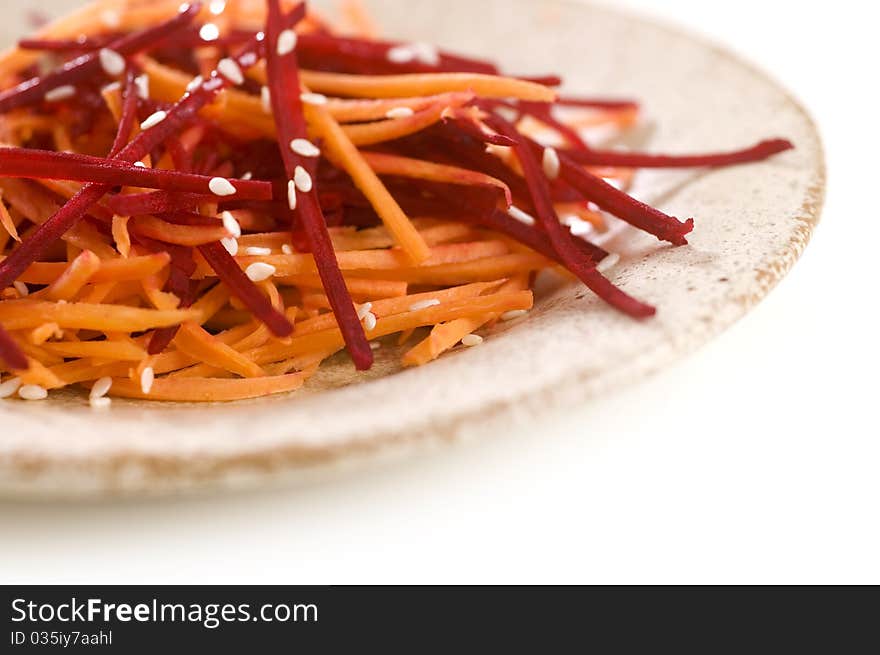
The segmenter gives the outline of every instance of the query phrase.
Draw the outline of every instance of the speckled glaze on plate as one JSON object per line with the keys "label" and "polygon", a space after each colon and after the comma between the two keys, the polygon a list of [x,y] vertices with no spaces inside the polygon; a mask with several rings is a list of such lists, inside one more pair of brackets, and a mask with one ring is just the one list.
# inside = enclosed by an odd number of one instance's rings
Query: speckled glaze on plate
{"label": "speckled glaze on plate", "polygon": [[[481,434],[525,421],[540,431],[540,413],[583,400],[650,373],[692,351],[740,317],[775,285],[801,254],[818,220],[824,191],[824,167],[820,139],[808,115],[786,91],[751,66],[699,39],[643,19],[578,3],[555,0],[376,0],[369,3],[389,36],[428,41],[502,61],[506,70],[520,74],[561,72],[570,91],[640,98],[656,127],[645,137],[645,146],[654,150],[689,151],[734,148],[774,135],[791,139],[798,148],[765,163],[715,171],[651,172],[638,175],[634,194],[674,215],[697,220],[688,247],[672,248],[627,228],[611,244],[624,258],[611,277],[627,291],[660,307],[657,318],[635,323],[606,308],[578,284],[556,284],[543,288],[529,319],[500,324],[480,347],[458,350],[423,368],[399,371],[393,347],[381,348],[375,370],[359,376],[344,356],[339,356],[300,392],[260,400],[213,406],[157,404],[116,400],[109,411],[93,411],[78,394],[54,395],[49,402],[0,401],[0,493],[8,496],[65,498],[162,493],[205,488],[229,488],[306,478],[385,456],[420,450],[447,439]],[[22,32],[27,3],[19,0],[3,4],[2,39],[7,44]],[[40,5],[46,11],[69,11],[69,3],[52,0]]]}

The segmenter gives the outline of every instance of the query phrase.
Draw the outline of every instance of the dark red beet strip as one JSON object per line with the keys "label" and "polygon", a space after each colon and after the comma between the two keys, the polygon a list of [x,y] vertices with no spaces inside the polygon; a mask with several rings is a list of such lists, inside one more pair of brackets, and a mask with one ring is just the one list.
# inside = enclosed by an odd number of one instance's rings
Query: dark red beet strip
{"label": "dark red beet strip", "polygon": [[[313,188],[309,193],[298,192],[296,213],[310,247],[325,291],[350,354],[358,370],[370,369],[373,361],[373,355],[340,270],[313,182]],[[266,51],[267,75],[280,149],[288,179],[293,179],[296,166],[304,167],[315,180],[315,163],[293,153],[288,145],[295,138],[308,138],[300,97],[300,83],[296,52],[279,55],[275,44],[283,28],[283,19],[279,0],[267,0]]]}
{"label": "dark red beet strip", "polygon": [[795,147],[790,141],[782,139],[764,140],[751,147],[731,152],[688,155],[670,155],[615,151],[601,151],[597,150],[583,151],[564,151],[573,160],[582,165],[645,168],[712,167],[727,166],[761,161]]}
{"label": "dark red beet strip", "polygon": [[[552,244],[546,235],[537,229],[511,217],[506,213],[497,209],[490,213],[483,213],[467,219],[510,237],[528,247],[565,266],[566,264],[554,249]],[[609,253],[600,247],[565,230],[573,244],[595,265],[602,261]]]}
{"label": "dark red beet strip", "polygon": [[514,126],[497,116],[490,116],[486,122],[496,131],[518,141],[514,150],[523,169],[525,179],[531,193],[538,221],[565,267],[603,300],[616,309],[634,318],[648,318],[656,313],[655,308],[630,296],[615,286],[597,271],[595,263],[576,248],[572,242],[570,232],[561,224],[553,206],[548,180],[526,139],[518,133]]}
{"label": "dark red beet strip", "polygon": [[[169,244],[162,244],[162,246],[171,256],[169,277],[163,290],[174,294],[181,300],[179,308],[183,309],[191,306],[195,299],[197,283],[190,279],[196,268],[196,264],[190,248],[174,247]],[[156,329],[149,340],[147,351],[150,355],[155,355],[164,351],[179,331],[179,325]]]}
{"label": "dark red beet strip", "polygon": [[185,193],[177,193],[165,191],[156,191],[143,193],[109,196],[105,201],[106,205],[113,213],[124,216],[131,216],[191,210],[206,198],[202,195]]}
{"label": "dark red beet strip", "polygon": [[18,47],[25,50],[38,50],[56,52],[71,52],[95,50],[106,46],[112,41],[112,37],[92,37],[73,40],[43,39],[34,39],[30,38],[22,39],[18,42]]}
{"label": "dark red beet strip", "polygon": [[8,332],[0,325],[0,360],[9,368],[17,370],[25,370],[29,368],[29,363],[24,353]]}
{"label": "dark red beet strip", "polygon": [[491,63],[438,50],[438,63],[426,63],[415,58],[407,62],[393,62],[388,57],[388,52],[397,47],[408,45],[398,42],[367,40],[350,37],[342,37],[324,33],[312,33],[299,35],[297,50],[302,67],[326,69],[329,63],[334,67],[362,74],[439,72],[468,72],[490,74],[498,74],[498,68]]}
{"label": "dark red beet strip", "polygon": [[462,132],[482,143],[508,147],[513,146],[515,142],[502,135],[489,133],[483,130],[475,121],[460,117],[445,118],[443,123],[453,126]]}
{"label": "dark red beet strip", "polygon": [[[0,113],[41,101],[46,93],[55,88],[66,85],[75,85],[80,82],[91,78],[102,71],[98,53],[91,52],[64,64],[61,68],[42,77],[34,77],[12,88],[0,93]],[[149,49],[166,37],[189,25],[195,18],[200,9],[200,5],[196,3],[191,5],[184,5],[185,9],[176,16],[169,20],[150,28],[124,36],[109,43],[107,46],[125,57]]]}
{"label": "dark red beet strip", "polygon": [[238,263],[219,242],[199,246],[199,250],[218,277],[241,302],[278,337],[286,337],[292,333],[293,327],[289,320],[280,312],[272,306],[269,300],[251,280],[243,272]]}
{"label": "dark red beet strip", "polygon": [[640,106],[638,102],[630,100],[604,99],[602,98],[584,98],[561,95],[557,97],[555,104],[558,106],[563,106],[587,108],[611,110],[638,109]]}
{"label": "dark red beet strip", "polygon": [[[560,177],[588,200],[594,203],[600,208],[640,229],[675,245],[687,245],[686,234],[692,231],[694,223],[692,217],[682,222],[632,197],[608,183],[603,179],[588,172],[563,151],[558,151],[560,162]],[[527,137],[522,137],[537,156],[542,156],[544,147]]]}
{"label": "dark red beet strip", "polygon": [[110,150],[109,156],[113,157],[122,150],[128,142],[136,119],[137,119],[138,95],[137,87],[135,83],[135,79],[138,73],[136,69],[129,65],[126,72],[125,84],[123,90],[123,102],[121,114],[115,138]]}
{"label": "dark red beet strip", "polygon": [[[125,185],[204,195],[209,196],[213,195],[209,187],[212,176],[183,173],[177,170],[155,169],[134,166],[124,161],[71,153],[10,147],[0,148],[0,176],[49,179],[62,179],[120,186]],[[270,200],[274,197],[271,182],[253,180],[238,180],[231,177],[230,181],[236,190],[235,195],[222,197],[231,199]]]}
{"label": "dark red beet strip", "polygon": [[512,104],[502,103],[525,114],[533,116],[536,119],[558,132],[572,146],[572,150],[578,152],[585,152],[590,149],[577,130],[557,119],[552,112],[552,105],[546,103],[520,102],[515,105]]}

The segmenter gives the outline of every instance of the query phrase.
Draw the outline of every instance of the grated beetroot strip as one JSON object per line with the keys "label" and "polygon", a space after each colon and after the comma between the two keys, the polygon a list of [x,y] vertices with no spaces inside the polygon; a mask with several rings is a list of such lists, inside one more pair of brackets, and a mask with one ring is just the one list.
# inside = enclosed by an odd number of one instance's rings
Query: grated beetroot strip
{"label": "grated beetroot strip", "polygon": [[238,263],[219,242],[199,246],[198,250],[220,279],[238,299],[278,337],[286,337],[292,333],[293,327],[289,320],[271,304],[268,299],[253,282],[244,273]]}
{"label": "grated beetroot strip", "polygon": [[24,370],[29,369],[29,363],[27,358],[21,348],[4,328],[0,325],[0,359],[9,369]]}
{"label": "grated beetroot strip", "polygon": [[507,103],[498,103],[504,106],[508,106],[519,111],[522,114],[530,115],[539,121],[552,128],[565,138],[569,143],[573,151],[580,152],[588,152],[590,149],[578,131],[562,122],[555,117],[552,112],[552,105],[548,103],[524,102],[520,102],[515,105]]}
{"label": "grated beetroot strip", "polygon": [[139,72],[129,64],[126,71],[125,85],[123,89],[123,102],[120,119],[117,128],[117,132],[108,156],[113,157],[124,148],[128,142],[132,132],[137,115],[138,99],[138,93],[135,80]]}
{"label": "grated beetroot strip", "polygon": [[498,74],[498,68],[492,63],[458,55],[439,50],[437,63],[428,63],[415,58],[408,62],[392,62],[387,55],[393,48],[408,45],[400,42],[368,40],[352,37],[343,37],[326,33],[311,33],[299,35],[297,48],[303,66],[307,68],[320,66],[323,70],[328,63],[340,64],[342,68],[362,74],[441,72],[468,72],[488,74]]}
{"label": "grated beetroot strip", "polygon": [[455,116],[444,118],[444,124],[452,126],[481,143],[509,147],[513,146],[515,142],[502,135],[494,134],[486,132],[478,125],[474,119]]}
{"label": "grated beetroot strip", "polygon": [[[559,153],[561,168],[560,175],[569,184],[602,209],[640,229],[675,245],[687,245],[687,240],[685,235],[692,231],[694,224],[692,217],[682,222],[636,199],[613,186],[601,178],[588,172],[565,153]],[[543,147],[534,142],[530,143],[534,152],[543,152]]]}
{"label": "grated beetroot strip", "polygon": [[[196,264],[192,254],[192,249],[183,247],[172,247],[168,244],[161,245],[171,256],[168,279],[163,290],[175,294],[180,300],[179,309],[189,308],[195,300],[197,285],[190,279],[196,268]],[[155,355],[163,352],[174,338],[179,330],[180,326],[176,325],[154,330],[150,338],[147,349],[148,354]]]}
{"label": "grated beetroot strip", "polygon": [[[47,179],[61,179],[118,186],[133,186],[213,196],[209,186],[212,177],[172,170],[137,167],[125,161],[72,153],[9,147],[0,147],[0,176]],[[238,200],[273,200],[273,187],[269,181],[229,179],[236,191],[234,198]]]}
{"label": "grated beetroot strip", "polygon": [[514,126],[498,116],[493,115],[486,119],[490,127],[496,131],[517,141],[514,151],[522,167],[525,179],[531,193],[538,221],[565,267],[603,300],[616,309],[634,318],[647,318],[657,313],[655,308],[632,297],[616,287],[596,270],[596,264],[576,248],[571,240],[570,233],[560,222],[554,208],[548,180],[525,137],[519,134]]}
{"label": "grated beetroot strip", "polygon": [[106,46],[112,41],[112,37],[93,37],[72,40],[50,39],[40,39],[26,38],[18,41],[18,47],[24,50],[40,50],[56,52],[71,52],[95,50]]}
{"label": "grated beetroot strip", "polygon": [[113,213],[124,216],[133,216],[147,214],[155,214],[189,210],[203,201],[205,197],[199,194],[181,193],[162,191],[140,193],[110,196],[106,197],[105,204]]}
{"label": "grated beetroot strip", "polygon": [[[102,69],[98,52],[91,52],[65,63],[61,68],[42,77],[31,78],[10,89],[0,92],[0,113],[41,101],[46,93],[55,88],[66,85],[74,85],[102,73]],[[166,37],[189,25],[196,17],[202,6],[197,3],[190,5],[183,5],[180,13],[174,17],[153,27],[124,36],[111,42],[107,46],[125,57],[150,49]]]}
{"label": "grated beetroot strip", "polygon": [[[373,355],[337,262],[335,253],[318,200],[315,184],[309,193],[297,192],[298,197],[296,213],[311,250],[325,291],[350,355],[358,370],[368,370],[373,362]],[[299,73],[295,51],[280,56],[275,45],[285,23],[278,0],[267,0],[266,49],[267,76],[280,149],[288,179],[293,179],[295,167],[303,166],[315,180],[315,163],[293,153],[288,145],[295,138],[308,138],[301,102]]]}
{"label": "grated beetroot strip", "polygon": [[708,167],[730,166],[737,164],[757,162],[794,148],[790,141],[782,139],[764,140],[751,147],[730,152],[684,155],[671,155],[616,151],[601,151],[597,150],[583,151],[564,151],[572,160],[583,165],[647,168]]}
{"label": "grated beetroot strip", "polygon": [[[473,217],[473,221],[485,227],[504,234],[565,266],[567,264],[562,259],[547,236],[537,229],[511,217],[501,210],[497,209],[489,213],[483,213]],[[602,261],[609,253],[597,245],[574,235],[568,229],[564,231],[575,247],[595,265]]]}
{"label": "grated beetroot strip", "polygon": [[559,95],[554,104],[561,106],[614,110],[632,109],[635,110],[639,109],[640,105],[637,101],[599,98],[588,98]]}

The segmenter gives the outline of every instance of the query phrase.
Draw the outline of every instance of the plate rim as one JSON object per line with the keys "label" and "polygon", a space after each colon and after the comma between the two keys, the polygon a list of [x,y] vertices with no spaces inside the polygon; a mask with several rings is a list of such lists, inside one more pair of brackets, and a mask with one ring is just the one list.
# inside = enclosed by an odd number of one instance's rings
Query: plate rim
{"label": "plate rim", "polygon": [[[754,292],[746,296],[730,316],[703,329],[683,347],[649,351],[652,365],[645,365],[639,356],[627,361],[611,376],[603,375],[601,390],[591,390],[592,372],[581,370],[476,409],[465,409],[421,425],[408,424],[399,429],[373,433],[370,439],[323,447],[288,444],[257,446],[231,453],[201,452],[196,458],[180,453],[119,452],[60,459],[13,454],[0,458],[0,498],[45,499],[132,496],[148,497],[161,495],[226,490],[237,487],[276,486],[298,478],[323,477],[353,466],[363,468],[366,464],[426,450],[435,444],[456,441],[465,433],[485,432],[514,422],[513,413],[537,421],[543,413],[576,405],[588,393],[591,403],[606,393],[613,393],[627,383],[648,378],[674,362],[690,356],[735,323],[763,299],[793,267],[812,238],[824,205],[827,179],[825,149],[819,127],[799,98],[784,84],[748,58],[702,34],[648,14],[577,0],[554,0],[558,4],[611,15],[622,19],[641,23],[696,44],[731,61],[776,88],[802,119],[815,139],[816,149],[813,178],[793,219],[800,225],[786,245],[758,264]],[[78,469],[78,474],[100,477],[96,485],[67,489],[22,481],[22,471],[38,475],[62,464]],[[125,470],[135,467],[144,477],[133,487],[117,481]]]}

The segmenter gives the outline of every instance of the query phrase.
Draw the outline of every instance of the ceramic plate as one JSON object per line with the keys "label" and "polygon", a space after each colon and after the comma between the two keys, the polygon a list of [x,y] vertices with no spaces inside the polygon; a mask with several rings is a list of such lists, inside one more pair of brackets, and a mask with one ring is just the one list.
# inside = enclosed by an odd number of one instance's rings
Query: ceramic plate
{"label": "ceramic plate", "polygon": [[[426,367],[400,371],[393,347],[378,350],[378,365],[367,375],[357,375],[345,356],[339,356],[299,393],[217,406],[156,404],[116,400],[109,411],[92,411],[80,395],[54,396],[47,402],[0,401],[0,492],[9,495],[50,497],[159,493],[186,489],[261,484],[305,476],[451,438],[483,434],[514,422],[528,422],[540,431],[540,413],[601,393],[652,372],[694,349],[739,318],[774,286],[802,252],[818,219],[824,184],[823,157],[815,127],[797,100],[762,73],[724,51],[680,31],[609,10],[560,0],[378,0],[368,3],[390,36],[426,41],[502,61],[506,70],[521,74],[562,73],[571,92],[641,98],[653,126],[635,135],[650,150],[679,152],[734,148],[775,136],[791,139],[798,148],[768,162],[717,171],[655,172],[638,174],[634,194],[674,215],[697,220],[688,247],[670,248],[632,230],[616,235],[612,247],[624,257],[611,276],[625,290],[658,306],[657,318],[638,323],[609,310],[579,284],[546,284],[528,319],[500,324],[480,347],[454,351]],[[3,40],[8,44],[22,32],[29,3],[17,0],[3,3]],[[69,2],[41,2],[41,10],[69,10]]]}

